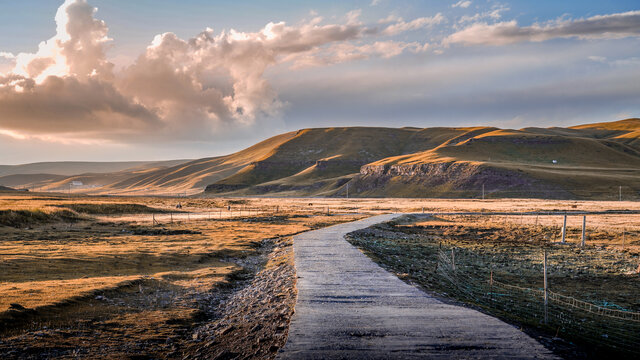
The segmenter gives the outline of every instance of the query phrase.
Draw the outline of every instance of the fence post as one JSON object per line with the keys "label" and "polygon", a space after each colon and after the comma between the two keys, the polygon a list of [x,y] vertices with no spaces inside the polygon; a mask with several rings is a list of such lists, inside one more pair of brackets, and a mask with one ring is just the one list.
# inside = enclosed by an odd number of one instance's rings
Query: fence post
{"label": "fence post", "polygon": [[455,256],[454,249],[453,246],[451,250],[452,266],[452,270],[454,271],[456,270],[455,261]]}
{"label": "fence post", "polygon": [[622,239],[622,249],[624,252],[625,244],[625,233],[626,231],[625,230],[627,229],[623,228]]}
{"label": "fence post", "polygon": [[581,247],[585,247],[586,241],[586,216],[583,216],[582,230],[581,243]]}
{"label": "fence post", "polygon": [[567,215],[564,215],[562,231],[562,242],[564,245],[566,238],[566,229],[567,219]]}
{"label": "fence post", "polygon": [[[438,267],[440,260],[440,253],[442,249],[442,242],[439,242],[439,246],[437,254],[438,254],[436,257],[436,261],[434,273],[435,274],[437,275]],[[640,270],[640,266],[639,264],[639,268]]]}
{"label": "fence post", "polygon": [[170,222],[173,223],[173,214],[171,211],[170,216]]}
{"label": "fence post", "polygon": [[493,299],[493,267],[493,263],[491,264],[490,279],[490,300],[492,303]]}
{"label": "fence post", "polygon": [[548,294],[547,273],[547,251],[548,250],[544,249],[543,271],[544,279],[544,323],[547,324],[548,322]]}
{"label": "fence post", "polygon": [[539,215],[537,213],[536,216],[535,225],[537,228],[538,224],[538,219]]}

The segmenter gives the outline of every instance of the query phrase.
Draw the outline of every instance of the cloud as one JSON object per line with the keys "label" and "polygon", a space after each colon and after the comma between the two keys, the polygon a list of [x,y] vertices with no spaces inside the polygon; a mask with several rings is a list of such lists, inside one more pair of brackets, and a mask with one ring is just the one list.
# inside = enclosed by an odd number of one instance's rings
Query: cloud
{"label": "cloud", "polygon": [[385,35],[396,35],[400,33],[410,31],[417,30],[434,26],[442,23],[446,21],[446,19],[441,13],[437,13],[437,14],[431,17],[420,17],[406,23],[402,18],[388,18],[383,20],[395,20],[395,22],[387,26],[381,33]]}
{"label": "cloud", "polygon": [[343,23],[324,24],[320,16],[293,26],[282,22],[271,22],[256,32],[241,32],[230,29],[216,33],[210,28],[190,39],[183,39],[170,32],[157,35],[146,49],[133,61],[127,60],[116,72],[114,64],[107,60],[105,54],[111,44],[106,23],[95,18],[96,9],[84,0],[66,0],[56,13],[56,35],[40,43],[36,52],[16,54],[0,53],[2,57],[14,62],[14,69],[0,76],[0,129],[5,133],[30,137],[46,135],[62,138],[80,137],[129,142],[162,139],[197,141],[222,136],[231,129],[250,128],[258,122],[278,118],[286,106],[264,75],[269,68],[281,64],[296,67],[328,65],[374,57],[391,58],[405,52],[423,52],[428,44],[374,39],[379,36],[391,36],[432,26],[445,20],[441,14],[408,21],[399,18],[389,19],[383,29],[366,26],[360,19],[361,9],[346,13]]}
{"label": "cloud", "polygon": [[82,79],[91,77],[104,78],[111,78],[112,64],[105,60],[105,46],[110,40],[107,36],[108,28],[104,22],[93,18],[96,10],[84,0],[67,0],[58,10],[55,17],[57,28],[57,34],[50,39],[39,44],[37,53],[21,53],[15,56],[15,68],[12,73],[34,79],[39,83],[43,82],[48,76],[72,76]]}
{"label": "cloud", "polygon": [[347,43],[339,43],[325,49],[317,49],[316,51],[300,54],[295,54],[285,59],[293,63],[292,69],[297,69],[338,64],[350,61],[361,60],[376,57],[387,59],[397,56],[406,51],[417,53],[425,52],[429,47],[429,43],[421,44],[417,42],[411,42],[393,41],[377,41],[373,43],[359,45]]}
{"label": "cloud", "polygon": [[7,59],[7,60],[11,60],[15,59],[15,55],[9,52],[0,52],[0,58]]}
{"label": "cloud", "polygon": [[591,55],[593,56],[588,56],[588,59],[594,62],[605,63],[607,62],[607,58],[602,56],[597,56]]}
{"label": "cloud", "polygon": [[458,8],[456,7],[463,8],[467,8],[471,5],[472,1],[466,0],[461,0],[456,3],[451,5],[452,8]]}
{"label": "cloud", "polygon": [[505,45],[520,42],[540,42],[556,38],[601,39],[611,39],[640,36],[640,11],[631,11],[629,12],[595,16],[585,19],[578,19],[560,20],[543,25],[537,24],[523,27],[519,26],[515,20],[500,22],[494,24],[476,23],[447,37],[442,43],[447,44],[458,43],[466,45]]}
{"label": "cloud", "polygon": [[134,136],[141,131],[145,131],[154,126],[158,121],[155,115],[142,106],[132,102],[121,94],[110,84],[94,78],[82,81],[74,77],[64,77],[50,76],[38,84],[32,79],[16,75],[0,77],[0,128],[26,134],[46,133],[63,137],[73,133],[84,136],[96,137],[103,133],[113,136]]}
{"label": "cloud", "polygon": [[487,19],[495,21],[502,18],[502,13],[510,10],[510,8],[504,5],[499,4],[494,6],[489,10],[482,12],[477,13],[473,15],[464,15],[459,18],[458,24],[463,24],[467,23],[476,22]]}

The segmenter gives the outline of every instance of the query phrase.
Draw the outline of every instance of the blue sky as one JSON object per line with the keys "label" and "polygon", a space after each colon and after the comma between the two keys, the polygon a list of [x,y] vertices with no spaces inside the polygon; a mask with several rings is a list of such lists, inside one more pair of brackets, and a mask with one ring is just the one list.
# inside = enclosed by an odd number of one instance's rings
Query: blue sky
{"label": "blue sky", "polygon": [[[308,127],[343,126],[460,126],[491,125],[510,128],[533,126],[565,126],[640,116],[640,5],[635,1],[392,1],[167,1],[74,0],[0,2],[0,61],[0,164],[58,160],[133,160],[205,157],[233,152],[277,133]],[[56,23],[56,12],[67,14],[61,25]]]}

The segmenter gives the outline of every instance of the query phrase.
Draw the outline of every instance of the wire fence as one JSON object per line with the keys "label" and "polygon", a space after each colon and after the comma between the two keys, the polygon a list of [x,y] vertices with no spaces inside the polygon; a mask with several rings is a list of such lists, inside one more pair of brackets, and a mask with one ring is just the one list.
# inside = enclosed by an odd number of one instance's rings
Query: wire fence
{"label": "wire fence", "polygon": [[441,245],[437,253],[437,261],[434,279],[438,284],[440,289],[444,289],[448,295],[464,302],[478,306],[488,313],[509,320],[546,330],[558,337],[585,344],[597,351],[620,354],[625,357],[634,357],[640,355],[640,313],[619,308],[614,304],[599,305],[550,290],[553,286],[538,288],[515,285],[512,281],[498,279],[498,275],[489,267],[488,271],[474,261],[475,254],[469,250],[452,247],[448,248]]}

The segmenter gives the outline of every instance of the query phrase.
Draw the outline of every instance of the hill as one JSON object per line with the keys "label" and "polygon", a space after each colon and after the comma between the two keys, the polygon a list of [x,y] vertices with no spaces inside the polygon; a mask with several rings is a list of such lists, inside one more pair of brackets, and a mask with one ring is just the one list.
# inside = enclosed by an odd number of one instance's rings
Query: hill
{"label": "hill", "polygon": [[346,196],[348,186],[350,196],[371,197],[481,197],[483,186],[487,197],[599,198],[618,198],[621,189],[626,198],[636,198],[640,189],[640,144],[637,140],[640,124],[639,119],[629,119],[616,122],[584,125],[568,128],[528,128],[517,130],[506,130],[488,127],[403,129],[383,128],[340,128],[303,130],[267,157],[245,168],[236,174],[209,186],[206,191],[211,194],[245,195],[318,196]]}
{"label": "hill", "polygon": [[143,161],[121,162],[76,162],[72,161],[66,162],[42,162],[18,165],[0,165],[0,176],[17,175],[42,174],[62,175],[69,176],[86,173],[107,173],[121,171],[131,169],[140,169],[171,166],[177,165],[189,161],[187,160],[170,160],[168,161]]}
{"label": "hill", "polygon": [[372,197],[481,197],[483,186],[486,197],[524,197],[617,199],[621,190],[626,198],[637,198],[640,187],[640,119],[629,119],[615,122],[582,125],[566,128],[555,127],[547,128],[500,129],[493,127],[466,127],[404,128],[354,127],[305,129],[275,136],[246,149],[230,155],[187,161],[133,164],[111,166],[117,170],[106,172],[95,171],[61,176],[54,164],[34,168],[49,172],[0,176],[0,184],[15,187],[28,187],[48,191],[68,191],[98,194],[195,194],[205,191],[203,196],[347,196]]}

